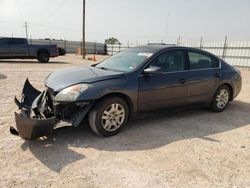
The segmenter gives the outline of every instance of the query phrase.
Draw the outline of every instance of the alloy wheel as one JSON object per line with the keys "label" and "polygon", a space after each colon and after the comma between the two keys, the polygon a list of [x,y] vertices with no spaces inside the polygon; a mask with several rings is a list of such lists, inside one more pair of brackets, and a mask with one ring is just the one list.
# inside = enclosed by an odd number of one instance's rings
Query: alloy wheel
{"label": "alloy wheel", "polygon": [[217,106],[220,110],[221,109],[225,108],[229,100],[229,93],[226,89],[222,89],[218,95],[216,96]]}
{"label": "alloy wheel", "polygon": [[120,128],[123,123],[125,119],[125,111],[124,107],[120,104],[116,103],[109,105],[103,112],[101,119],[102,123],[102,126],[105,130],[110,132],[115,131],[119,128]]}

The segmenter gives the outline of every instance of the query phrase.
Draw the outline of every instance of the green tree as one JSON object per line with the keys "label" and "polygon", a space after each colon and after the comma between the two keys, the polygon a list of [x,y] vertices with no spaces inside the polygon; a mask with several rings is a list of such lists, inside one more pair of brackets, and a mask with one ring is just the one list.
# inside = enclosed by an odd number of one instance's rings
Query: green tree
{"label": "green tree", "polygon": [[116,38],[113,37],[109,38],[105,40],[105,44],[110,44],[114,45],[117,44],[121,44],[119,40]]}

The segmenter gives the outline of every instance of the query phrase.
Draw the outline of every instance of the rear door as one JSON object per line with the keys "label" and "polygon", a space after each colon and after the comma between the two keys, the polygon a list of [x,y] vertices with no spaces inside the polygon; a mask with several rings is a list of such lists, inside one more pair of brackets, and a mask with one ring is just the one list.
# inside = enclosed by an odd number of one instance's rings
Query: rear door
{"label": "rear door", "polygon": [[170,50],[163,53],[158,56],[151,62],[149,66],[156,66],[162,68],[162,73],[158,74],[152,74],[150,75],[143,73],[139,76],[139,92],[138,105],[139,111],[147,111],[157,109],[165,108],[169,108],[174,106],[178,106],[187,104],[188,90],[187,84],[186,82],[188,74],[186,70],[187,65],[185,53],[182,49],[174,50]]}
{"label": "rear door", "polygon": [[192,104],[193,103],[208,103],[212,100],[211,99],[214,94],[216,88],[218,87],[219,81],[221,78],[220,68],[220,64],[219,60],[215,57],[211,55],[204,52],[193,50],[187,50],[190,65],[189,66],[190,71],[189,72],[188,78],[189,82],[188,91],[188,102]]}

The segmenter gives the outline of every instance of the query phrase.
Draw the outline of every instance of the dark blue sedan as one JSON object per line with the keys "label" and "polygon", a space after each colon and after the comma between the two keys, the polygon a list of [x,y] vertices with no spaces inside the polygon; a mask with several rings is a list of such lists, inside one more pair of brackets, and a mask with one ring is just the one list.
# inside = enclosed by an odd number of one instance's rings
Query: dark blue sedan
{"label": "dark blue sedan", "polygon": [[12,134],[18,134],[25,139],[35,139],[39,137],[51,134],[56,123],[60,121],[65,121],[70,122],[72,126],[79,126],[84,118],[88,118],[89,124],[92,130],[96,133],[103,136],[112,136],[119,132],[126,124],[130,115],[134,113],[164,109],[171,109],[182,108],[187,106],[196,107],[204,106],[208,107],[215,112],[222,112],[227,106],[239,93],[241,89],[242,81],[240,71],[228,64],[218,57],[210,53],[197,49],[184,47],[163,45],[148,45],[140,47],[127,49],[107,59],[100,63],[90,67],[72,68],[59,70],[49,75],[45,81],[46,89],[42,92],[35,89],[27,80],[24,87],[21,101],[15,99],[20,111],[15,113],[17,129],[11,128]]}

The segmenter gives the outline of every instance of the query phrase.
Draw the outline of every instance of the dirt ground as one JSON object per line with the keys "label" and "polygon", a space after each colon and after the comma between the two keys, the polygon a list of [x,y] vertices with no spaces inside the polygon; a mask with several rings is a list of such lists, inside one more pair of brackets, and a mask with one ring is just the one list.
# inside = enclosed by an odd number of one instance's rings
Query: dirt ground
{"label": "dirt ground", "polygon": [[[242,70],[243,82],[243,88],[239,96],[230,104],[224,113],[213,113],[203,109],[199,109],[177,113],[158,112],[145,115],[143,117],[131,120],[125,129],[118,135],[108,138],[102,138],[93,134],[87,126],[57,130],[50,139],[31,141],[25,141],[9,133],[9,126],[14,126],[14,111],[16,107],[13,102],[14,96],[20,94],[24,81],[28,77],[33,85],[43,90],[43,81],[48,74],[56,69],[77,66],[91,65],[92,61],[83,61],[80,56],[72,55],[67,56],[55,58],[48,64],[40,64],[33,60],[0,60],[0,183],[0,187],[96,187],[193,187],[201,188],[206,187],[250,187],[250,70]],[[106,57],[97,56],[97,61]]]}

